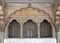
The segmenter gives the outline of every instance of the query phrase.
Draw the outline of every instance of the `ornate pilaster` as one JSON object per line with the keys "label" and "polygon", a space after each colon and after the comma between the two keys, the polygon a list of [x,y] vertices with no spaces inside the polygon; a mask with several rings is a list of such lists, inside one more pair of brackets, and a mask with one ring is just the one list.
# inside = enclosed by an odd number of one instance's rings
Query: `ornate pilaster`
{"label": "ornate pilaster", "polygon": [[56,7],[57,5],[56,17],[56,32],[60,31],[59,30],[60,22],[60,0],[57,0],[57,1],[56,5],[57,3]]}

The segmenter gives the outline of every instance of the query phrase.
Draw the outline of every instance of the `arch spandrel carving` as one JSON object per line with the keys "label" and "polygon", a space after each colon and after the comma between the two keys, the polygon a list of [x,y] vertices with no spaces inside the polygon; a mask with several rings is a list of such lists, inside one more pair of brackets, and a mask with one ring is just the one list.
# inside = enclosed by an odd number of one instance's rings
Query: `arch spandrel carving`
{"label": "arch spandrel carving", "polygon": [[15,17],[14,16],[16,17],[17,16],[49,16],[49,14],[48,14],[44,11],[37,8],[29,7],[25,8],[23,8],[19,10],[16,10],[15,12],[10,15],[11,16]]}

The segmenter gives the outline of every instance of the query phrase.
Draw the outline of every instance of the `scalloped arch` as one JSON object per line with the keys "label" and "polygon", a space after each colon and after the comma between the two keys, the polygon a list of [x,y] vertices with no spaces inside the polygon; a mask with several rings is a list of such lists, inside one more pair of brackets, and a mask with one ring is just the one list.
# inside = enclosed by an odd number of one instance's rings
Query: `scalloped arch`
{"label": "scalloped arch", "polygon": [[12,17],[17,16],[49,16],[49,14],[44,11],[37,8],[29,7],[25,7],[27,8],[22,8],[19,10],[17,10],[10,15],[10,16],[14,16]]}

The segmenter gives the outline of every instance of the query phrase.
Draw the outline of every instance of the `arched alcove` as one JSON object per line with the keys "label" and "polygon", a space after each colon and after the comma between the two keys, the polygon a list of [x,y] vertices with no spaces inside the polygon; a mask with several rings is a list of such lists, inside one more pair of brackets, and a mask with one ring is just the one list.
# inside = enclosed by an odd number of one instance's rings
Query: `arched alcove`
{"label": "arched alcove", "polygon": [[52,31],[53,30],[51,25],[47,20],[43,20],[43,22],[41,22],[40,27],[40,37],[43,38],[49,38],[53,37],[52,34],[53,34]]}
{"label": "arched alcove", "polygon": [[9,23],[8,30],[8,38],[20,38],[20,24],[15,20],[11,20],[13,21]]}
{"label": "arched alcove", "polygon": [[26,38],[37,38],[38,36],[38,29],[36,23],[31,20],[28,20],[28,21],[24,23],[23,28],[23,37]]}

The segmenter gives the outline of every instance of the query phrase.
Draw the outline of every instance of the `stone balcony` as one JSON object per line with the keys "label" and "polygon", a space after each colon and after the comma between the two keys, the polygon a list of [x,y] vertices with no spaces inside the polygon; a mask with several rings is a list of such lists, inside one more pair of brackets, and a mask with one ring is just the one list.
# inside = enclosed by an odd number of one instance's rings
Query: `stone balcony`
{"label": "stone balcony", "polygon": [[55,38],[39,38],[41,39],[37,38],[26,38],[22,39],[16,38],[11,38],[9,39],[4,39],[4,43],[57,43]]}

